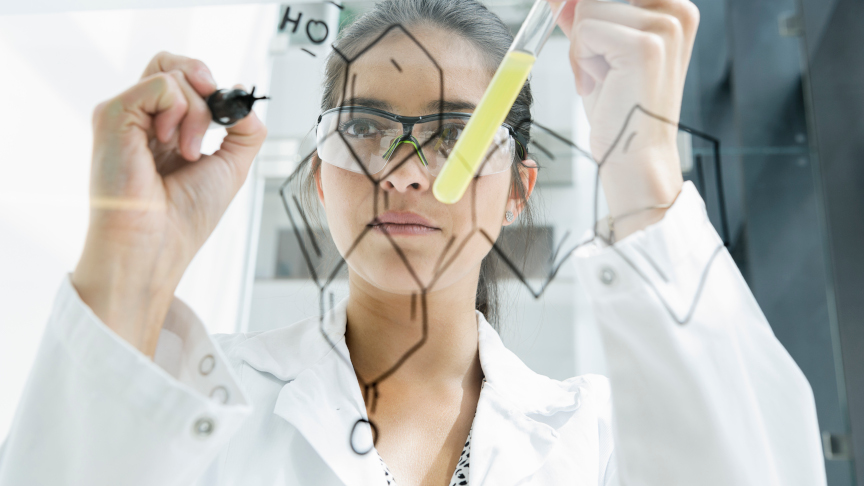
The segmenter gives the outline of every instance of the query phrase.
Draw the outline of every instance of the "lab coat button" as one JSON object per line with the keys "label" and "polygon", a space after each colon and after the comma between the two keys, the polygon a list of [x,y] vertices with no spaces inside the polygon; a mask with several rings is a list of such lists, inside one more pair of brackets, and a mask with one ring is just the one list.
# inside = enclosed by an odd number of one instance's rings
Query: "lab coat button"
{"label": "lab coat button", "polygon": [[193,430],[194,434],[199,437],[204,438],[210,436],[213,432],[215,428],[215,424],[212,418],[206,417],[202,417],[197,420],[194,425]]}
{"label": "lab coat button", "polygon": [[228,391],[226,387],[220,385],[216,387],[212,390],[210,394],[210,398],[223,404],[227,404],[230,396]]}
{"label": "lab coat button", "polygon": [[616,275],[613,269],[605,266],[600,269],[599,276],[600,281],[607,286],[613,284],[616,279]]}
{"label": "lab coat button", "polygon": [[215,360],[213,355],[208,354],[202,358],[199,364],[199,371],[203,376],[207,376],[212,372],[215,367]]}

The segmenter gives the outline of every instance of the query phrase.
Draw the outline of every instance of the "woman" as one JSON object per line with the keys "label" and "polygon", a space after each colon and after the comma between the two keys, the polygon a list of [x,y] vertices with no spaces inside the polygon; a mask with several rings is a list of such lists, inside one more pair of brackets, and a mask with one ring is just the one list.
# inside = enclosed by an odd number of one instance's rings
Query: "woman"
{"label": "woman", "polygon": [[[389,0],[352,25],[336,44],[350,58],[396,22],[412,33],[394,29],[348,67],[337,56],[329,59],[316,157],[308,164],[310,186],[326,214],[333,239],[349,266],[350,297],[326,316],[324,328],[335,347],[322,338],[316,318],[267,333],[208,337],[199,321],[173,294],[180,277],[242,183],[267,131],[253,114],[231,129],[218,153],[200,157],[200,141],[210,119],[202,98],[217,87],[203,63],[163,52],[155,57],[136,86],[95,109],[91,220],[86,246],[75,272],[62,287],[26,391],[0,460],[0,484],[425,484],[490,484],[809,485],[825,483],[812,394],[806,380],[775,338],[728,254],[722,249],[693,187],[682,183],[673,127],[637,113],[630,122],[627,151],[613,150],[600,171],[618,242],[615,248],[591,247],[577,255],[577,269],[593,300],[609,362],[611,389],[603,377],[588,376],[557,382],[533,373],[504,347],[483,314],[494,315],[482,269],[490,244],[472,232],[475,225],[493,237],[527,210],[537,166],[524,156],[531,99],[527,85],[500,132],[501,151],[476,180],[475,195],[449,207],[434,200],[430,188],[442,160],[438,145],[457,139],[460,114],[446,117],[448,127],[420,149],[406,143],[395,145],[395,154],[377,153],[384,126],[411,126],[417,140],[432,137],[415,117],[443,112],[471,113],[511,40],[504,25],[477,2],[462,0]],[[585,0],[568,3],[559,23],[572,42],[570,61],[592,128],[591,150],[598,158],[610,148],[631,107],[638,104],[666,118],[676,120],[699,13],[688,0],[634,0],[632,5]],[[421,337],[410,308],[419,291],[428,322],[427,340],[400,366],[378,381]],[[413,38],[437,61],[444,74],[444,106],[440,105],[440,76]],[[379,432],[373,453],[358,454],[370,441],[369,417]],[[347,144],[369,157],[347,157]],[[377,191],[363,172],[375,172]]]}

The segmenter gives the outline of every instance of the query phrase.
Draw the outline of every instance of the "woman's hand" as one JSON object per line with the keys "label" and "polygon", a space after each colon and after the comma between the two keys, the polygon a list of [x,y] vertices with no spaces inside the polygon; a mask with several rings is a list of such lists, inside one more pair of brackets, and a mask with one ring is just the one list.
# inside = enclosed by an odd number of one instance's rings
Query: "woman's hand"
{"label": "woman's hand", "polygon": [[[679,192],[683,182],[676,142],[677,127],[636,110],[628,123],[626,119],[636,105],[675,124],[679,119],[684,83],[699,20],[698,9],[688,0],[630,0],[630,4],[598,0],[567,1],[557,22],[571,41],[570,58],[578,92],[582,96],[591,129],[591,151],[596,160],[603,163],[600,173],[611,216],[615,217],[653,206],[671,203]],[[661,219],[664,210],[641,211],[615,223],[616,238],[621,238]]]}
{"label": "woman's hand", "polygon": [[216,86],[207,67],[201,61],[161,52],[150,62],[139,83],[123,93],[97,106],[93,118],[94,142],[91,175],[91,213],[85,248],[71,280],[83,300],[103,322],[145,354],[152,356],[175,289],[190,261],[211,233],[230,202],[245,180],[248,170],[266,135],[266,129],[253,113],[231,128],[218,151],[212,155],[201,156],[199,146],[212,118],[203,98],[215,91]]}

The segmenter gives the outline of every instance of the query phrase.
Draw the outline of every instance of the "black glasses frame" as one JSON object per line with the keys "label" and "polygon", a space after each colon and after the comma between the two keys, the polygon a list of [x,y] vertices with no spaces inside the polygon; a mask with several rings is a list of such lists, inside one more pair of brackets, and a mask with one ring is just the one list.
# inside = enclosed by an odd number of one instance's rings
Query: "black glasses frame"
{"label": "black glasses frame", "polygon": [[[472,113],[456,112],[449,112],[418,116],[404,116],[398,115],[379,109],[363,106],[341,106],[327,110],[319,115],[316,124],[316,129],[325,114],[343,111],[373,114],[393,121],[402,124],[403,130],[402,138],[407,138],[412,137],[413,126],[418,123],[423,123],[444,118],[455,118],[470,119]],[[520,160],[525,160],[527,156],[527,142],[524,137],[519,133],[510,124],[504,123],[501,125],[506,128],[517,144],[517,155]]]}

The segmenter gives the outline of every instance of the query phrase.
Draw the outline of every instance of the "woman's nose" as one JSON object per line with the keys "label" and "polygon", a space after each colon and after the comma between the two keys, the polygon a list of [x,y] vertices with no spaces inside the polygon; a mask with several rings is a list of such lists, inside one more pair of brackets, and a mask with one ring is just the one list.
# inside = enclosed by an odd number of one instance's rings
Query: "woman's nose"
{"label": "woman's nose", "polygon": [[403,143],[392,155],[389,162],[385,168],[385,174],[380,183],[384,190],[401,192],[416,191],[422,192],[428,190],[431,186],[430,175],[424,166],[414,147],[408,143]]}

